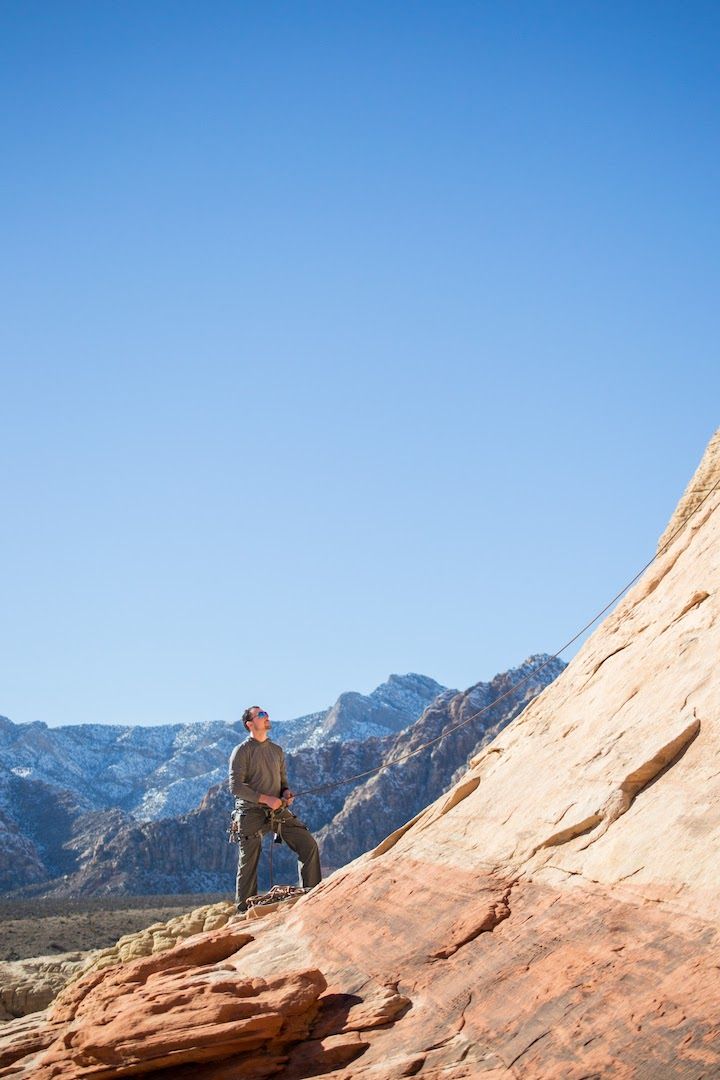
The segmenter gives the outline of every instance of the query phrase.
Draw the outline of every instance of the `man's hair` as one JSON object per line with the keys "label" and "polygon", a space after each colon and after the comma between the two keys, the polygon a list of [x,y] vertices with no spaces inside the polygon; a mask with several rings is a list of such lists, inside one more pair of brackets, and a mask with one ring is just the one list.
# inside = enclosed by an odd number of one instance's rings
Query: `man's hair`
{"label": "man's hair", "polygon": [[252,718],[252,711],[261,707],[254,705],[247,708],[244,712],[241,719],[243,724],[248,731],[248,723]]}

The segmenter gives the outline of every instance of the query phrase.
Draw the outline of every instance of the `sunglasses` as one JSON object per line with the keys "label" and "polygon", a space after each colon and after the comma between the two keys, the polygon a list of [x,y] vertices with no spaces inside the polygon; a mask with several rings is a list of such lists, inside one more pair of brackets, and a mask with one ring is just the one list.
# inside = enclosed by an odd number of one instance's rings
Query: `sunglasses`
{"label": "sunglasses", "polygon": [[269,714],[265,711],[260,710],[257,714],[256,712],[254,719],[265,719],[269,718]]}

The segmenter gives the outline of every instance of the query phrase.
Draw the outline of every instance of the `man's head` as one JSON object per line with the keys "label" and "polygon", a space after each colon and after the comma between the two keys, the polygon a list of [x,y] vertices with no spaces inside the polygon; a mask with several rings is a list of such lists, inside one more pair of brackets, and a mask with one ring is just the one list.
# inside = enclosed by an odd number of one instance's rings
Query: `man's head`
{"label": "man's head", "polygon": [[258,706],[251,706],[245,710],[242,716],[242,722],[250,735],[254,738],[265,738],[271,726],[269,714]]}

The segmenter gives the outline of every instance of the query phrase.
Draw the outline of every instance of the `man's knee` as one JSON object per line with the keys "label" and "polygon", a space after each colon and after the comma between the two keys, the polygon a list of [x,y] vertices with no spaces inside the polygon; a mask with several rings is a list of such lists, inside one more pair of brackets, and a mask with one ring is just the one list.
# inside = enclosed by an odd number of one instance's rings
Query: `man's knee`
{"label": "man's knee", "polygon": [[313,879],[313,884],[320,880],[320,861],[318,845],[314,837],[305,825],[292,830],[292,835],[287,837],[288,844],[296,853],[303,867],[303,872],[307,871]]}
{"label": "man's knee", "polygon": [[297,821],[289,823],[282,828],[282,837],[288,844],[298,855],[303,855],[306,851],[309,855],[317,849],[317,844],[314,837],[307,827],[304,823]]}

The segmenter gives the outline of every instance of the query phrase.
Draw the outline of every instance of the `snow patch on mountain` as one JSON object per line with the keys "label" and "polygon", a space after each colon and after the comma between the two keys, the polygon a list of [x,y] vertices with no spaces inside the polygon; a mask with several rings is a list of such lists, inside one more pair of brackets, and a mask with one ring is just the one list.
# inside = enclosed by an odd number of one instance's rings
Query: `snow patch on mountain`
{"label": "snow patch on mountain", "polygon": [[[2,771],[72,793],[87,812],[118,808],[140,821],[180,815],[196,807],[211,786],[226,779],[229,758],[233,748],[247,737],[240,720],[230,723],[212,721],[151,727],[89,724],[49,728],[45,723],[15,724],[6,717],[0,717],[0,808],[8,785],[1,781]],[[416,720],[430,701],[445,688],[426,676],[411,674],[404,676],[394,675],[370,694],[344,693],[331,708],[274,724],[273,737],[290,753],[339,741],[361,740],[398,731]]]}

